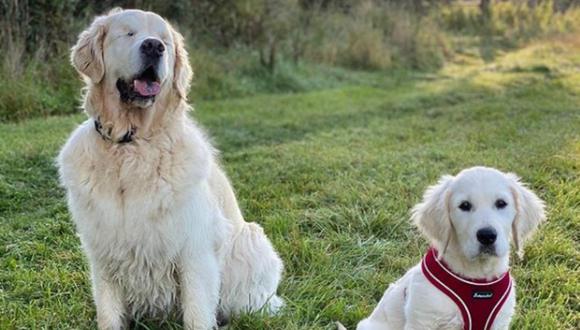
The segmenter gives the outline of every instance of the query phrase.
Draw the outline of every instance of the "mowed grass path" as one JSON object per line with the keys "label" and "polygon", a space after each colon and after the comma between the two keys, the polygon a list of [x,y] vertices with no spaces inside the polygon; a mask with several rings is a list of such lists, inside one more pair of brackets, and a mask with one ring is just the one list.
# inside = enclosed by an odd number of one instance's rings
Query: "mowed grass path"
{"label": "mowed grass path", "polygon": [[[264,96],[198,104],[194,115],[211,134],[235,187],[247,220],[261,223],[286,263],[285,275],[279,291],[288,303],[282,315],[270,318],[251,314],[234,320],[229,329],[334,329],[333,321],[339,320],[353,330],[357,321],[370,313],[388,285],[419,261],[428,244],[409,223],[409,210],[419,199],[424,189],[444,173],[454,173],[467,166],[486,165],[517,173],[548,203],[549,219],[526,249],[525,260],[512,263],[518,289],[518,303],[513,329],[574,329],[580,325],[580,251],[580,51],[569,42],[558,42],[548,45],[536,45],[501,58],[495,63],[485,65],[467,55],[435,76],[410,77],[396,84],[394,79],[372,79],[372,83],[301,94]],[[54,157],[70,132],[85,116],[79,115],[0,125],[0,329],[95,329],[88,269],[68,214],[62,189],[58,185]],[[162,323],[148,322],[143,328],[179,328],[179,321]]]}

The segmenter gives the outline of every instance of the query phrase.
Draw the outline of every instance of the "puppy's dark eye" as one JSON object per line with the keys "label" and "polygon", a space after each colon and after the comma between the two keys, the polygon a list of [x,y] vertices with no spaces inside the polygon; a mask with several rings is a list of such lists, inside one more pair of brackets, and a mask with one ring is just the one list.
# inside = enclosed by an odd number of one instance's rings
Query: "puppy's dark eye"
{"label": "puppy's dark eye", "polygon": [[472,209],[472,205],[471,203],[467,201],[463,201],[459,206],[459,209],[463,210],[461,211],[466,211],[466,212],[471,210]]}
{"label": "puppy's dark eye", "polygon": [[497,200],[496,200],[495,204],[496,208],[501,209],[505,208],[507,205],[507,204],[503,199],[499,199]]}
{"label": "puppy's dark eye", "polygon": [[134,36],[135,33],[131,31],[132,32],[128,32],[127,35],[128,36],[132,37],[130,36]]}

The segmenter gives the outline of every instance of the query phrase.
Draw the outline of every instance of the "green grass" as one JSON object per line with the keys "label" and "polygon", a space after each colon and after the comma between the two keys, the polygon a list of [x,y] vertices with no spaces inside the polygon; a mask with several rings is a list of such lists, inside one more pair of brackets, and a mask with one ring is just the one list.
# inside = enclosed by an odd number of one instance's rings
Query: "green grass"
{"label": "green grass", "polygon": [[[351,329],[374,308],[387,286],[420,260],[427,243],[408,222],[408,211],[419,199],[423,190],[443,173],[454,173],[467,166],[482,164],[518,173],[548,203],[549,219],[526,249],[526,259],[513,263],[513,273],[518,283],[518,304],[513,329],[576,329],[580,323],[580,248],[580,55],[578,42],[565,41],[534,45],[516,53],[503,55],[487,66],[473,56],[464,55],[436,75],[410,76],[403,80],[376,75],[338,88],[291,94],[267,95],[221,101],[199,101],[193,115],[211,132],[248,220],[261,223],[286,263],[285,275],[279,291],[288,303],[282,314],[271,318],[250,314],[234,320],[230,329],[334,329],[333,321],[339,320]],[[76,329],[95,328],[88,271],[58,183],[54,160],[59,147],[83,115],[0,124],[0,329]],[[148,322],[145,328],[179,328],[179,322],[163,323]]]}

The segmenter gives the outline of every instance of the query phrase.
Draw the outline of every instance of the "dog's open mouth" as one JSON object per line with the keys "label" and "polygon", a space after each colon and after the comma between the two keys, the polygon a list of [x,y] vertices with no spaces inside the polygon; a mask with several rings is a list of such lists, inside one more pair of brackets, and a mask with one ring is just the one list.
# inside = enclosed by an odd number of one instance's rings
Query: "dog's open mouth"
{"label": "dog's open mouth", "polygon": [[121,99],[124,102],[143,101],[154,100],[155,96],[158,95],[161,89],[160,83],[154,66],[150,66],[130,80],[129,82],[122,79],[117,80],[116,86],[120,93]]}

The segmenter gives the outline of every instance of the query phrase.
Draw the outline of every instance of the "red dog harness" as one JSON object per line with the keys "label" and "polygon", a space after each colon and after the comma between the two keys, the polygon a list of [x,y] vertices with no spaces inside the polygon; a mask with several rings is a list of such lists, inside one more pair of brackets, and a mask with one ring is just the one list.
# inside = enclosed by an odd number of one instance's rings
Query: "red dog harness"
{"label": "red dog harness", "polygon": [[509,271],[503,274],[499,278],[489,281],[474,279],[465,279],[449,270],[448,266],[441,261],[437,259],[437,252],[434,248],[430,248],[422,261],[422,272],[431,283],[450,298],[451,298],[460,310],[464,324],[463,330],[490,330],[495,319],[508,297],[512,287],[512,281]]}

